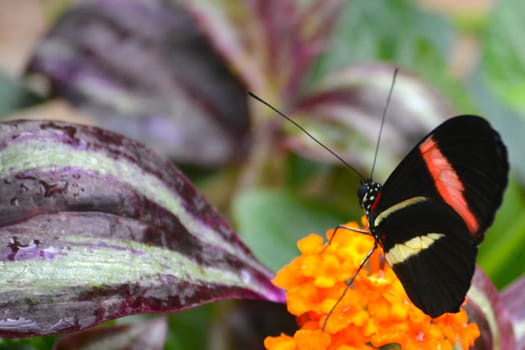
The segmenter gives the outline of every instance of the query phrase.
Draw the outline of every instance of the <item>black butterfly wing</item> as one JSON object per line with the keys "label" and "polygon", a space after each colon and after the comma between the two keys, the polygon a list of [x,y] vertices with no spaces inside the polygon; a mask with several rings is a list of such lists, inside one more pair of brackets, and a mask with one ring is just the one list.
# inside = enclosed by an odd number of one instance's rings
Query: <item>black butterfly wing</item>
{"label": "black butterfly wing", "polygon": [[498,134],[484,119],[474,116],[458,116],[445,122],[430,133],[407,155],[384,184],[381,195],[369,216],[370,230],[378,237],[384,249],[387,262],[392,266],[413,303],[433,318],[445,312],[457,312],[468,290],[474,272],[477,247],[487,229],[493,221],[495,213],[500,204],[507,183],[508,169],[507,152]]}
{"label": "black butterfly wing", "polygon": [[457,312],[464,299],[474,272],[477,249],[477,241],[466,233],[466,228],[461,219],[448,207],[440,203],[426,201],[397,211],[383,221],[379,228],[380,232],[384,232],[381,240],[385,253],[385,258],[402,283],[407,294],[414,304],[426,313],[434,317],[446,312]]}

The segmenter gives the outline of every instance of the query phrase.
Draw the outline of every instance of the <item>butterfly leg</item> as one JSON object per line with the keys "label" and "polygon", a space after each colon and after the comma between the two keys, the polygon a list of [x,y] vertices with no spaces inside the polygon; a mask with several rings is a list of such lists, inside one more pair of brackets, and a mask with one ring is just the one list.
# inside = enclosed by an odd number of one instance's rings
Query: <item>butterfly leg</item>
{"label": "butterfly leg", "polygon": [[[323,322],[321,329],[324,331],[327,324],[328,320],[337,306],[342,300],[353,283],[359,273],[366,263],[370,258],[377,248],[379,244],[377,238],[374,242],[374,245],[372,249],[370,249],[366,256],[362,259],[356,271],[351,278],[346,281],[346,286],[343,292],[340,296],[327,314],[325,319]],[[348,229],[354,230],[353,228],[349,228],[340,224],[336,229],[336,232],[340,225]],[[355,232],[360,232],[359,230]],[[334,234],[335,236],[335,231]]]}
{"label": "butterfly leg", "polygon": [[351,227],[342,224],[338,224],[340,225],[337,225],[327,244],[323,249],[323,250],[326,249],[327,246],[329,246],[337,233],[339,229],[342,229],[360,233],[363,234],[370,235],[370,231],[362,229]]}

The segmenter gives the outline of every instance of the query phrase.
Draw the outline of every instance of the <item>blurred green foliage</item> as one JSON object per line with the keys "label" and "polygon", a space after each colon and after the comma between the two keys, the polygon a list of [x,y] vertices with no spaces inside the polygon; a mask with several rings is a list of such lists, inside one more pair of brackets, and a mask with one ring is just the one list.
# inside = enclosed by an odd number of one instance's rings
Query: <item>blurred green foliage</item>
{"label": "blurred green foliage", "polygon": [[44,99],[30,90],[21,82],[12,79],[8,77],[0,70],[0,117],[22,108],[33,106],[44,101]]}

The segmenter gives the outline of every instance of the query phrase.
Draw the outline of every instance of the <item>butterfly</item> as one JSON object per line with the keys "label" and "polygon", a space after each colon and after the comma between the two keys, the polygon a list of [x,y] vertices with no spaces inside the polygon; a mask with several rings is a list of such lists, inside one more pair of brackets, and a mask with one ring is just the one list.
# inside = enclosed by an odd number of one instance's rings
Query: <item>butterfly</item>
{"label": "butterfly", "polygon": [[[461,115],[448,119],[424,137],[405,157],[382,185],[369,178],[364,178],[358,171],[299,124],[254,94],[249,92],[252,97],[266,105],[300,129],[310,138],[363,178],[357,196],[368,220],[369,231],[356,230],[340,224],[340,228],[371,234],[375,240],[374,246],[363,259],[354,275],[347,282],[347,288],[329,312],[323,324],[324,329],[331,313],[344,296],[359,272],[378,246],[383,247],[386,262],[390,265],[401,282],[412,303],[431,317],[436,317],[448,312],[457,312],[464,301],[473,277],[479,242],[483,240],[485,232],[494,220],[495,214],[501,204],[508,179],[509,166],[506,148],[498,132],[482,117],[471,115]],[[383,117],[384,119],[397,72],[396,68]]]}
{"label": "butterfly", "polygon": [[370,233],[375,239],[375,249],[378,245],[383,248],[386,262],[390,265],[401,282],[412,303],[432,318],[447,312],[458,312],[469,288],[474,272],[478,246],[483,239],[486,230],[492,224],[497,210],[501,203],[508,179],[509,167],[506,148],[499,135],[485,119],[471,115],[460,115],[447,120],[424,137],[406,156],[382,185],[370,179],[363,179],[357,195],[368,220]]}

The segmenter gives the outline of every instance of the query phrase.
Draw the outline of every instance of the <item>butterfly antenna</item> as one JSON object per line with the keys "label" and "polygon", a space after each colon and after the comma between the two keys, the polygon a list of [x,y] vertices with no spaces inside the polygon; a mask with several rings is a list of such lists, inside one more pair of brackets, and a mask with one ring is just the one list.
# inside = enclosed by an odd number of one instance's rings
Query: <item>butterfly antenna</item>
{"label": "butterfly antenna", "polygon": [[268,107],[275,112],[287,120],[303,132],[311,139],[321,146],[344,165],[348,168],[354,171],[360,178],[365,179],[362,175],[357,169],[352,166],[340,156],[335,152],[328,147],[315,137],[308,131],[302,126],[294,120],[283,113],[264,100],[251,92],[247,92],[250,96]]}
{"label": "butterfly antenna", "polygon": [[398,72],[398,67],[396,67],[394,71],[393,76],[386,103],[383,111],[381,123],[377,140],[374,156],[373,162],[370,174],[370,179],[373,179],[373,175],[377,159],[380,142],[386,116],[387,111],[390,103],[393,90]]}

